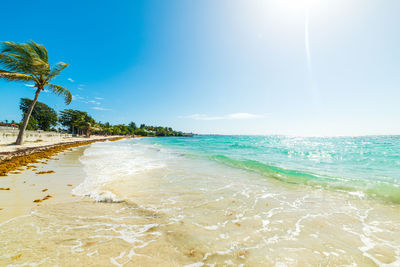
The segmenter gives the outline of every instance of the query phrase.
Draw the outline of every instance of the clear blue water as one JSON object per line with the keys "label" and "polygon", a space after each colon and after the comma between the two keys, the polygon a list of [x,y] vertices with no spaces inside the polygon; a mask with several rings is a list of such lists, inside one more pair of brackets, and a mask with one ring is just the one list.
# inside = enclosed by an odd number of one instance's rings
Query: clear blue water
{"label": "clear blue water", "polygon": [[137,142],[153,144],[173,150],[187,157],[198,157],[218,162],[234,168],[244,169],[264,175],[266,179],[275,179],[286,183],[310,185],[335,190],[342,190],[352,192],[359,192],[370,198],[376,198],[395,203],[400,203],[400,136],[335,137],[298,137],[276,136],[231,136],[197,135],[191,138],[174,137],[144,138]]}

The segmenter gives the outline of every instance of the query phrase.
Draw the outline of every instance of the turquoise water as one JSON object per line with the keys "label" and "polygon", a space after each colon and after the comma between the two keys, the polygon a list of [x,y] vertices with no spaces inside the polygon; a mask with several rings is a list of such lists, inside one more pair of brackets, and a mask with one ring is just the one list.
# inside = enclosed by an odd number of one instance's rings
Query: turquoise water
{"label": "turquoise water", "polygon": [[[73,186],[74,200],[66,203],[50,202],[34,209],[30,214],[0,225],[0,258],[0,264],[80,266],[207,266],[400,266],[399,137],[321,138],[297,138],[277,136],[196,136],[192,138],[144,138],[126,139],[115,142],[98,142],[86,147],[78,160],[67,163],[62,159],[53,163],[55,174],[47,179],[69,180],[61,173],[68,171],[69,175],[82,176],[82,183]],[[17,261],[12,258],[19,254],[23,255]],[[17,181],[26,180],[21,176]]]}
{"label": "turquoise water", "polygon": [[206,159],[236,168],[244,169],[264,175],[266,179],[275,179],[286,183],[303,184],[329,189],[349,192],[370,198],[376,198],[395,203],[400,203],[400,136],[335,137],[297,137],[275,136],[231,136],[197,135],[191,138],[172,137],[166,138],[144,138],[137,142],[155,145],[173,150],[187,157]]}

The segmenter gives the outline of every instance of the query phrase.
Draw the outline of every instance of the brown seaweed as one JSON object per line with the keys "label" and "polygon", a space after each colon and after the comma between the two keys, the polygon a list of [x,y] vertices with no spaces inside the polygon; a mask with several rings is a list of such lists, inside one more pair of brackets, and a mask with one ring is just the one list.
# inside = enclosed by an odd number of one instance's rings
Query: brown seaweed
{"label": "brown seaweed", "polygon": [[55,173],[55,171],[51,170],[47,171],[42,171],[36,172],[37,175],[46,174]]}
{"label": "brown seaweed", "polygon": [[[0,176],[7,176],[8,173],[15,171],[28,165],[27,169],[36,168],[36,166],[28,166],[30,164],[37,163],[41,163],[41,161],[45,161],[45,162],[55,155],[59,153],[70,149],[76,147],[90,144],[96,142],[103,142],[107,140],[112,141],[116,141],[127,137],[117,137],[119,138],[107,139],[103,139],[86,141],[82,141],[69,143],[65,143],[57,145],[46,146],[37,148],[28,148],[24,150],[11,153],[2,153],[2,155],[10,155],[11,157],[0,162]],[[26,155],[19,155],[24,153]],[[34,171],[34,169],[31,170]]]}
{"label": "brown seaweed", "polygon": [[46,200],[52,197],[51,195],[47,195],[42,199],[36,199],[32,202],[38,203]]}

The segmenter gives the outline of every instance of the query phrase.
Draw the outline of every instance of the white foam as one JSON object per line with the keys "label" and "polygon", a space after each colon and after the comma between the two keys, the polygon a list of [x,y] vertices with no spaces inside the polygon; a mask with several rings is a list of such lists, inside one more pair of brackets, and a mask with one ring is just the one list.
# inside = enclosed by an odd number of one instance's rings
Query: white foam
{"label": "white foam", "polygon": [[199,267],[204,266],[204,263],[202,262],[197,262],[192,264],[186,265],[183,266],[185,267]]}
{"label": "white foam", "polygon": [[93,191],[85,195],[90,197],[94,199],[98,202],[117,203],[124,201],[122,200],[124,199],[119,198],[114,194],[112,192],[106,191]]}
{"label": "white foam", "polygon": [[217,225],[205,226],[197,223],[192,223],[195,225],[204,229],[209,230],[216,230],[220,227]]}
{"label": "white foam", "polygon": [[86,149],[83,156],[81,156],[80,160],[84,166],[86,177],[82,183],[72,190],[73,195],[88,196],[98,201],[107,202],[121,202],[124,198],[116,192],[109,189],[113,184],[123,182],[130,179],[135,175],[156,169],[165,167],[166,165],[159,151],[149,150],[147,146],[138,145],[132,146],[122,145],[118,143],[108,142],[104,143],[97,143]]}
{"label": "white foam", "polygon": [[356,192],[348,192],[349,194],[357,197],[361,199],[365,197],[365,194],[363,192],[359,191],[354,191]]}

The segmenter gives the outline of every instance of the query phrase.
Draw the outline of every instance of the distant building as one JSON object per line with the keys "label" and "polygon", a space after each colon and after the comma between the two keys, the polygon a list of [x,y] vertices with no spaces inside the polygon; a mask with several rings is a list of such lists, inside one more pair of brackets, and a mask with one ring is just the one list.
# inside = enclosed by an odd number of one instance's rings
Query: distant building
{"label": "distant building", "polygon": [[0,126],[7,127],[19,128],[19,125],[14,123],[1,123],[0,121]]}

